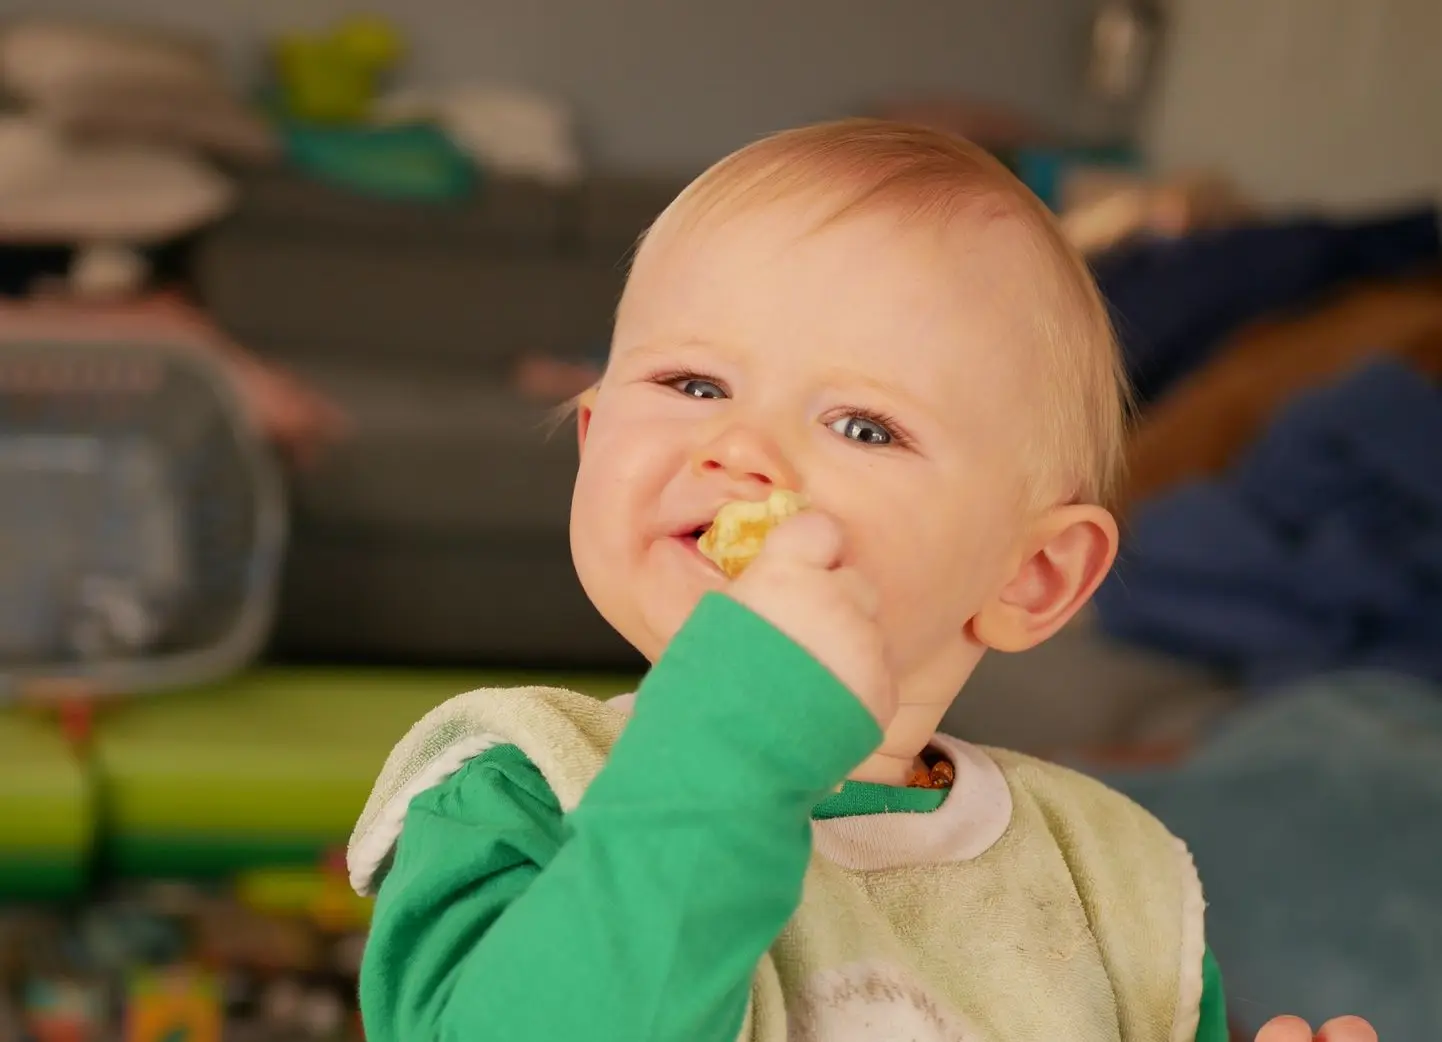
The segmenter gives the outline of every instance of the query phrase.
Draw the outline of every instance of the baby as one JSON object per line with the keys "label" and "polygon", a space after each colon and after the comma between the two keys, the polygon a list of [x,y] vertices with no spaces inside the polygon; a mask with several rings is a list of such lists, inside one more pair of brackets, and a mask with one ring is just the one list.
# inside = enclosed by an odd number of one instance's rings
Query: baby
{"label": "baby", "polygon": [[[634,699],[605,703],[550,688],[464,694],[430,713],[392,753],[351,842],[352,883],[379,896],[360,988],[369,1040],[564,1039],[570,1042],[1058,1042],[1222,1042],[1228,1037],[1219,973],[1204,944],[1202,891],[1185,847],[1141,809],[1089,779],[1023,756],[969,745],[934,732],[983,653],[1026,650],[1062,628],[1100,583],[1116,554],[1117,526],[1107,509],[1121,453],[1127,404],[1116,344],[1089,272],[1040,204],[983,151],[937,132],[873,121],[846,121],[777,134],[725,158],[684,191],[645,235],[620,304],[608,369],[577,406],[581,454],[570,527],[575,568],[595,607],[654,664]],[[736,501],[772,502],[775,492],[795,494],[753,562],[723,570],[698,545],[721,510]],[[1346,1019],[1325,1029],[1335,1041],[1375,1038],[1365,1023]],[[1312,1037],[1290,1018],[1264,1029],[1269,1042]]]}

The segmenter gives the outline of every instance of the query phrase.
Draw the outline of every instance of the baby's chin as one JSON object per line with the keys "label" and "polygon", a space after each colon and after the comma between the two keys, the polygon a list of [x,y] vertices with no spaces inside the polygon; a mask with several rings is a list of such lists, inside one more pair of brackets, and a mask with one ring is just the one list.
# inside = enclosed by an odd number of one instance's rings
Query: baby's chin
{"label": "baby's chin", "polygon": [[671,574],[641,574],[614,591],[616,595],[609,605],[596,604],[602,613],[623,638],[651,662],[655,662],[686,623],[701,599],[713,587]]}
{"label": "baby's chin", "polygon": [[692,549],[670,539],[650,544],[637,556],[620,565],[621,554],[606,555],[589,546],[576,559],[577,572],[588,598],[609,624],[648,660],[654,662],[679,632],[706,592],[724,589],[727,580]]}
{"label": "baby's chin", "polygon": [[639,625],[634,636],[622,630],[621,634],[649,661],[655,661],[683,627],[706,591],[702,590],[685,591],[662,589],[654,592],[636,607]]}

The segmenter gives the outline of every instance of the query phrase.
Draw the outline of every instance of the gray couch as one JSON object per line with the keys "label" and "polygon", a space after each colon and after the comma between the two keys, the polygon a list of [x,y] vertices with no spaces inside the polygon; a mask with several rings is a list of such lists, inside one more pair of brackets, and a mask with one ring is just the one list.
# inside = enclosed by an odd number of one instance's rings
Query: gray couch
{"label": "gray couch", "polygon": [[386,203],[351,195],[284,173],[267,173],[247,182],[238,212],[201,242],[197,262],[198,291],[220,323],[257,352],[294,369],[333,396],[354,420],[354,434],[316,469],[296,476],[294,530],[275,648],[287,656],[562,666],[634,666],[637,660],[588,605],[572,572],[565,532],[576,450],[570,429],[549,434],[548,408],[524,400],[509,386],[513,361],[526,350],[578,354],[608,338],[626,255],[638,234],[681,186],[673,181],[598,180],[569,191],[494,179],[464,206]]}

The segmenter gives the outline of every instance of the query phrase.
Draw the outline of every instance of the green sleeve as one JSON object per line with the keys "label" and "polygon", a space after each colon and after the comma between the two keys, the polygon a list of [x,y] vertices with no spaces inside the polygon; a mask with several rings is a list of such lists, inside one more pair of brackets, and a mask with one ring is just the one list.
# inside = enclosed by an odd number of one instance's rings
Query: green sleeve
{"label": "green sleeve", "polygon": [[1225,996],[1220,968],[1211,951],[1208,947],[1204,952],[1203,963],[1203,992],[1201,997],[1199,1022],[1195,1038],[1197,1042],[1229,1042],[1230,1037],[1226,1011]]}
{"label": "green sleeve", "polygon": [[810,850],[810,809],[879,744],[881,732],[865,708],[822,666],[768,624],[726,597],[708,595],[640,687],[633,718],[576,811],[563,818],[545,781],[515,749],[495,749],[412,802],[392,864],[381,886],[361,977],[360,1002],[369,1042],[559,1038],[585,1042],[733,1042],[742,1022],[755,966],[797,906]]}

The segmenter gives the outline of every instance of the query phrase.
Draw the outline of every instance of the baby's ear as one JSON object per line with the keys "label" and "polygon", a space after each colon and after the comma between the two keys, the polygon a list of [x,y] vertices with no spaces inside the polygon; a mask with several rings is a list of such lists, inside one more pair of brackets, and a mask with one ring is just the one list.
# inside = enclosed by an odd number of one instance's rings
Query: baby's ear
{"label": "baby's ear", "polygon": [[597,388],[593,386],[582,392],[574,398],[570,404],[570,408],[574,411],[577,421],[578,451],[584,453],[590,423],[594,410]]}
{"label": "baby's ear", "polygon": [[1037,523],[1023,549],[1025,555],[1011,579],[971,620],[973,638],[995,651],[1013,652],[1029,649],[1050,637],[1069,621],[1094,593],[1113,563],[1118,546],[1118,529],[1114,517],[1101,506],[1073,505],[1053,509]]}

